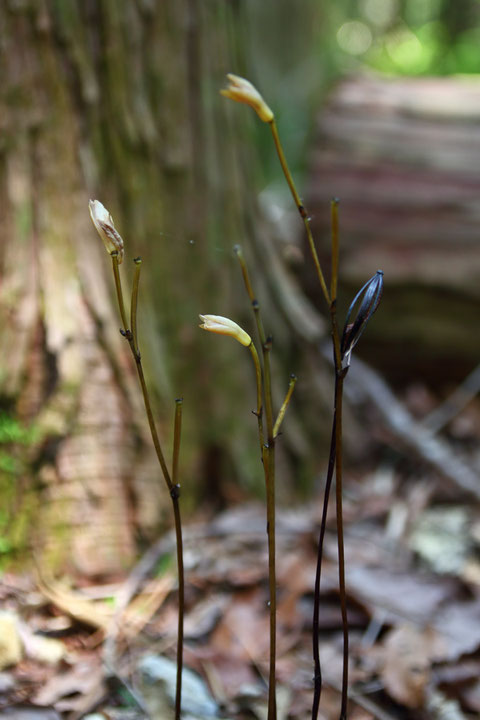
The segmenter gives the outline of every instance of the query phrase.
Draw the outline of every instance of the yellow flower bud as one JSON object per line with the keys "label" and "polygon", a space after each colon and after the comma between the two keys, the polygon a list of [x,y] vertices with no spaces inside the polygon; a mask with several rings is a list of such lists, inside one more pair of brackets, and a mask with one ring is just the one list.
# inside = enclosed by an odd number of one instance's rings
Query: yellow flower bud
{"label": "yellow flower bud", "polygon": [[201,315],[199,316],[203,323],[199,327],[205,330],[219,334],[231,336],[247,348],[252,342],[251,338],[238,324],[227,318],[215,315]]}
{"label": "yellow flower bud", "polygon": [[115,228],[113,220],[110,214],[100,201],[96,200],[89,200],[89,209],[91,218],[97,231],[104,243],[106,250],[110,254],[116,251],[118,254],[118,263],[121,264],[123,260],[124,244],[121,237]]}
{"label": "yellow flower bud", "polygon": [[274,119],[274,115],[272,111],[258,91],[248,80],[233,74],[227,74],[229,84],[226,89],[219,90],[222,95],[238,102],[244,103],[252,107],[256,112],[262,121],[268,123]]}

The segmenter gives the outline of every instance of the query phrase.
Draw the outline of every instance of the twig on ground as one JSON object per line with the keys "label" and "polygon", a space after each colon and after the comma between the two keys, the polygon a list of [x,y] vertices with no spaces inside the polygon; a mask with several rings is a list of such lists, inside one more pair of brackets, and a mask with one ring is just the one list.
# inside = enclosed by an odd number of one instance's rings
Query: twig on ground
{"label": "twig on ground", "polygon": [[[475,498],[480,499],[480,489],[477,472],[460,457],[442,440],[433,436],[422,424],[416,421],[394,394],[386,382],[371,367],[357,358],[349,376],[351,381],[345,384],[345,392],[352,405],[359,405],[367,401],[374,405],[386,427],[408,448],[456,486]],[[330,360],[329,346],[321,348],[323,356]]]}
{"label": "twig on ground", "polygon": [[432,433],[437,433],[461,412],[464,408],[480,391],[480,365],[478,365],[452,393],[448,396],[446,400],[442,403],[430,413],[419,424]]}

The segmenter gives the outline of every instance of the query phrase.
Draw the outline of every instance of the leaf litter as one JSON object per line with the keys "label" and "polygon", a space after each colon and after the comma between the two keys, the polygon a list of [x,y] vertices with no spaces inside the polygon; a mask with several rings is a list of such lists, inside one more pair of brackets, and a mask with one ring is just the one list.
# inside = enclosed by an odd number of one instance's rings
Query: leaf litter
{"label": "leaf litter", "polygon": [[[480,509],[460,494],[453,499],[438,476],[382,460],[376,470],[347,475],[345,509],[348,607],[351,632],[349,720],[471,720],[480,716]],[[147,684],[141,667],[174,667],[177,613],[175,575],[167,568],[159,579],[151,572],[139,577],[125,611],[116,614],[113,598],[124,596],[128,580],[94,587],[84,578],[76,578],[77,589],[52,578],[4,574],[0,584],[0,596],[10,633],[10,656],[0,673],[0,720],[78,720],[82,717],[130,720],[159,716],[151,700],[163,696],[163,715],[171,708],[173,672]],[[258,503],[233,507],[208,521],[186,527],[187,602],[185,662],[195,694],[204,698],[203,710],[192,705],[185,718],[264,718],[266,710],[266,682],[268,675],[268,581],[264,507]],[[310,716],[312,692],[311,624],[320,502],[295,509],[278,509],[278,651],[279,719],[299,720]],[[329,515],[321,589],[320,650],[325,681],[321,706],[322,720],[337,720],[342,654],[334,517]],[[106,637],[113,646],[113,668],[105,662]],[[161,543],[162,553],[174,551],[170,535]]]}

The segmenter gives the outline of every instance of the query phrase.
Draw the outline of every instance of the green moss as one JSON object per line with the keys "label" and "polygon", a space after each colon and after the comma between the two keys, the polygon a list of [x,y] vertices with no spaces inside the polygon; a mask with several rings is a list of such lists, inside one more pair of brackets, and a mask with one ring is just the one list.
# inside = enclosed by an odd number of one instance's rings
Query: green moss
{"label": "green moss", "polygon": [[37,505],[34,489],[26,486],[24,480],[27,476],[28,466],[25,458],[29,456],[28,449],[36,442],[37,430],[35,426],[27,427],[23,425],[15,418],[4,412],[0,414],[0,495],[2,499],[2,508],[0,512],[0,572],[24,555],[29,539],[29,531]]}

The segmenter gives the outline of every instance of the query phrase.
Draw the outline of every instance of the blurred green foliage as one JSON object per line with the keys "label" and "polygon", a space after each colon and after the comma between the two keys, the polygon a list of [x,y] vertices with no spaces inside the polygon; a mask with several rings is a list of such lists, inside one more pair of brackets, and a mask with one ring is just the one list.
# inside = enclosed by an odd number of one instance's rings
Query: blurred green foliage
{"label": "blurred green foliage", "polygon": [[438,75],[480,73],[480,2],[476,0],[372,0],[356,0],[344,4],[345,17],[336,29],[338,63],[353,66],[363,64],[381,72],[398,75]]}
{"label": "blurred green foliage", "polygon": [[[291,0],[245,0],[239,7],[240,26],[245,37],[244,46],[232,64],[233,71],[250,79],[261,91],[274,111],[288,158],[301,188],[305,183],[317,109],[339,76],[368,69],[392,75],[444,75],[480,73],[480,0],[346,0],[338,0],[334,3],[321,3],[316,0],[299,0],[293,13]],[[260,158],[258,183],[284,205],[289,206],[288,188],[284,185],[278,161],[271,145],[267,127],[256,121],[252,112],[245,145],[254,145]]]}
{"label": "blurred green foliage", "polygon": [[34,505],[34,494],[24,486],[28,462],[29,450],[36,441],[37,433],[35,426],[29,427],[24,426],[12,416],[3,412],[0,417],[0,571],[10,561],[11,557],[24,548],[27,540],[28,528]]}

